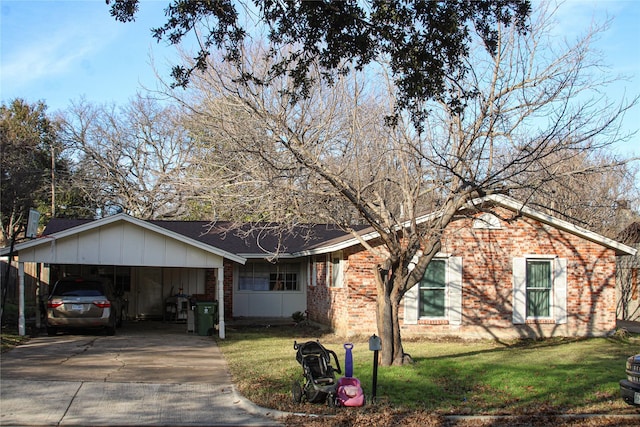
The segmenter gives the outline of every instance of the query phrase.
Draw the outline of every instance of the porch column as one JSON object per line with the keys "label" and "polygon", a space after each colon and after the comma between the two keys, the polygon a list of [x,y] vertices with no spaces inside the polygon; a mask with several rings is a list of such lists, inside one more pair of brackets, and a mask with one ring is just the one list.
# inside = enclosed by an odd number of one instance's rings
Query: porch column
{"label": "porch column", "polygon": [[219,331],[219,339],[225,339],[224,300],[224,267],[217,269],[217,275],[218,307],[218,313],[219,317],[218,321]]}
{"label": "porch column", "polygon": [[24,262],[19,261],[18,266],[18,291],[19,295],[18,310],[18,334],[22,336],[26,335],[25,310],[25,290],[24,267]]}
{"label": "porch column", "polygon": [[44,314],[41,309],[43,299],[43,295],[42,288],[43,287],[42,280],[42,273],[41,269],[42,265],[41,263],[36,263],[36,303],[35,308],[36,312],[36,316],[35,320],[36,324],[36,329],[39,330],[43,326],[41,320]]}

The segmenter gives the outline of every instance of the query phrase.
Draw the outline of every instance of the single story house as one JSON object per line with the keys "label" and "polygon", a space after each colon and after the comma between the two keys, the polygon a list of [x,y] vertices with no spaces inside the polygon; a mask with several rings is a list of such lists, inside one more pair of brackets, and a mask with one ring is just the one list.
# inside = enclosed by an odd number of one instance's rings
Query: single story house
{"label": "single story house", "polygon": [[[21,272],[25,262],[42,265],[42,283],[51,283],[64,275],[97,272],[114,280],[127,296],[129,319],[163,318],[167,299],[186,294],[190,299],[219,301],[219,333],[224,338],[225,318],[272,317],[288,318],[296,311],[306,312],[311,321],[329,325],[343,336],[370,335],[376,331],[375,310],[376,287],[373,272],[378,259],[352,235],[330,225],[316,225],[299,234],[279,237],[246,225],[239,230],[229,229],[228,224],[187,221],[144,221],[122,214],[95,220],[52,219],[41,237],[15,245]],[[616,328],[616,258],[636,254],[636,249],[527,207],[506,195],[492,195],[472,201],[447,227],[442,236],[442,249],[428,267],[423,279],[406,294],[400,316],[404,336],[444,336],[505,338],[518,337],[607,335]],[[373,247],[380,244],[378,234],[363,226],[359,236]],[[7,247],[0,254],[7,255]]]}

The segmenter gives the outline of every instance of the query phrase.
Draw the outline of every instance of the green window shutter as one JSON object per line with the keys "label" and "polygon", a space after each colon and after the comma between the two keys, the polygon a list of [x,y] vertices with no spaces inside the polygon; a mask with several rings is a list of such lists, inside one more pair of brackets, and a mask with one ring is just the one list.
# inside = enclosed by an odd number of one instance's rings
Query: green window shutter
{"label": "green window shutter", "polygon": [[555,260],[554,265],[554,311],[553,315],[557,324],[563,324],[567,323],[567,259],[562,259],[560,258]]}
{"label": "green window shutter", "polygon": [[513,311],[512,320],[514,324],[524,324],[526,317],[526,258],[514,258],[513,261]]}
{"label": "green window shutter", "polygon": [[449,294],[447,310],[447,317],[451,325],[460,325],[462,322],[462,257],[450,257],[448,260],[448,281],[447,285]]}

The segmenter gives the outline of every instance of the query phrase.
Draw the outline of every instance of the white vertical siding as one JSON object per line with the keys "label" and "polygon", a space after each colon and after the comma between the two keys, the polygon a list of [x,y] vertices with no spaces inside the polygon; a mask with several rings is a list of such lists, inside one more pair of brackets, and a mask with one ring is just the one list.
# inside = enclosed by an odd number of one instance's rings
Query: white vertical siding
{"label": "white vertical siding", "polygon": [[55,264],[80,264],[146,266],[207,268],[221,268],[223,264],[223,257],[164,235],[124,221],[105,225],[101,227],[51,241],[20,251],[21,259],[26,262],[41,262]]}

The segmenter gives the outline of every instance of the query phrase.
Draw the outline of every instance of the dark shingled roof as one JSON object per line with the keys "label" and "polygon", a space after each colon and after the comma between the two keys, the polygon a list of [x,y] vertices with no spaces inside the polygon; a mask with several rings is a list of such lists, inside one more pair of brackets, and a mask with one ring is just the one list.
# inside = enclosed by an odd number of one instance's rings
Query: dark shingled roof
{"label": "dark shingled roof", "polygon": [[[294,253],[321,246],[329,241],[333,243],[348,239],[353,236],[334,225],[301,225],[289,233],[284,233],[280,236],[274,231],[269,230],[268,224],[247,224],[234,228],[232,223],[227,222],[189,221],[148,220],[149,223],[219,249],[235,254],[250,254],[263,255],[267,253]],[[54,218],[49,221],[43,233],[44,236],[49,235],[92,222],[95,220],[82,219]],[[360,225],[359,230],[368,228]]]}
{"label": "dark shingled roof", "polygon": [[71,228],[89,223],[95,221],[91,219],[81,219],[59,218],[52,218],[47,224],[42,234],[44,236],[50,235]]}

